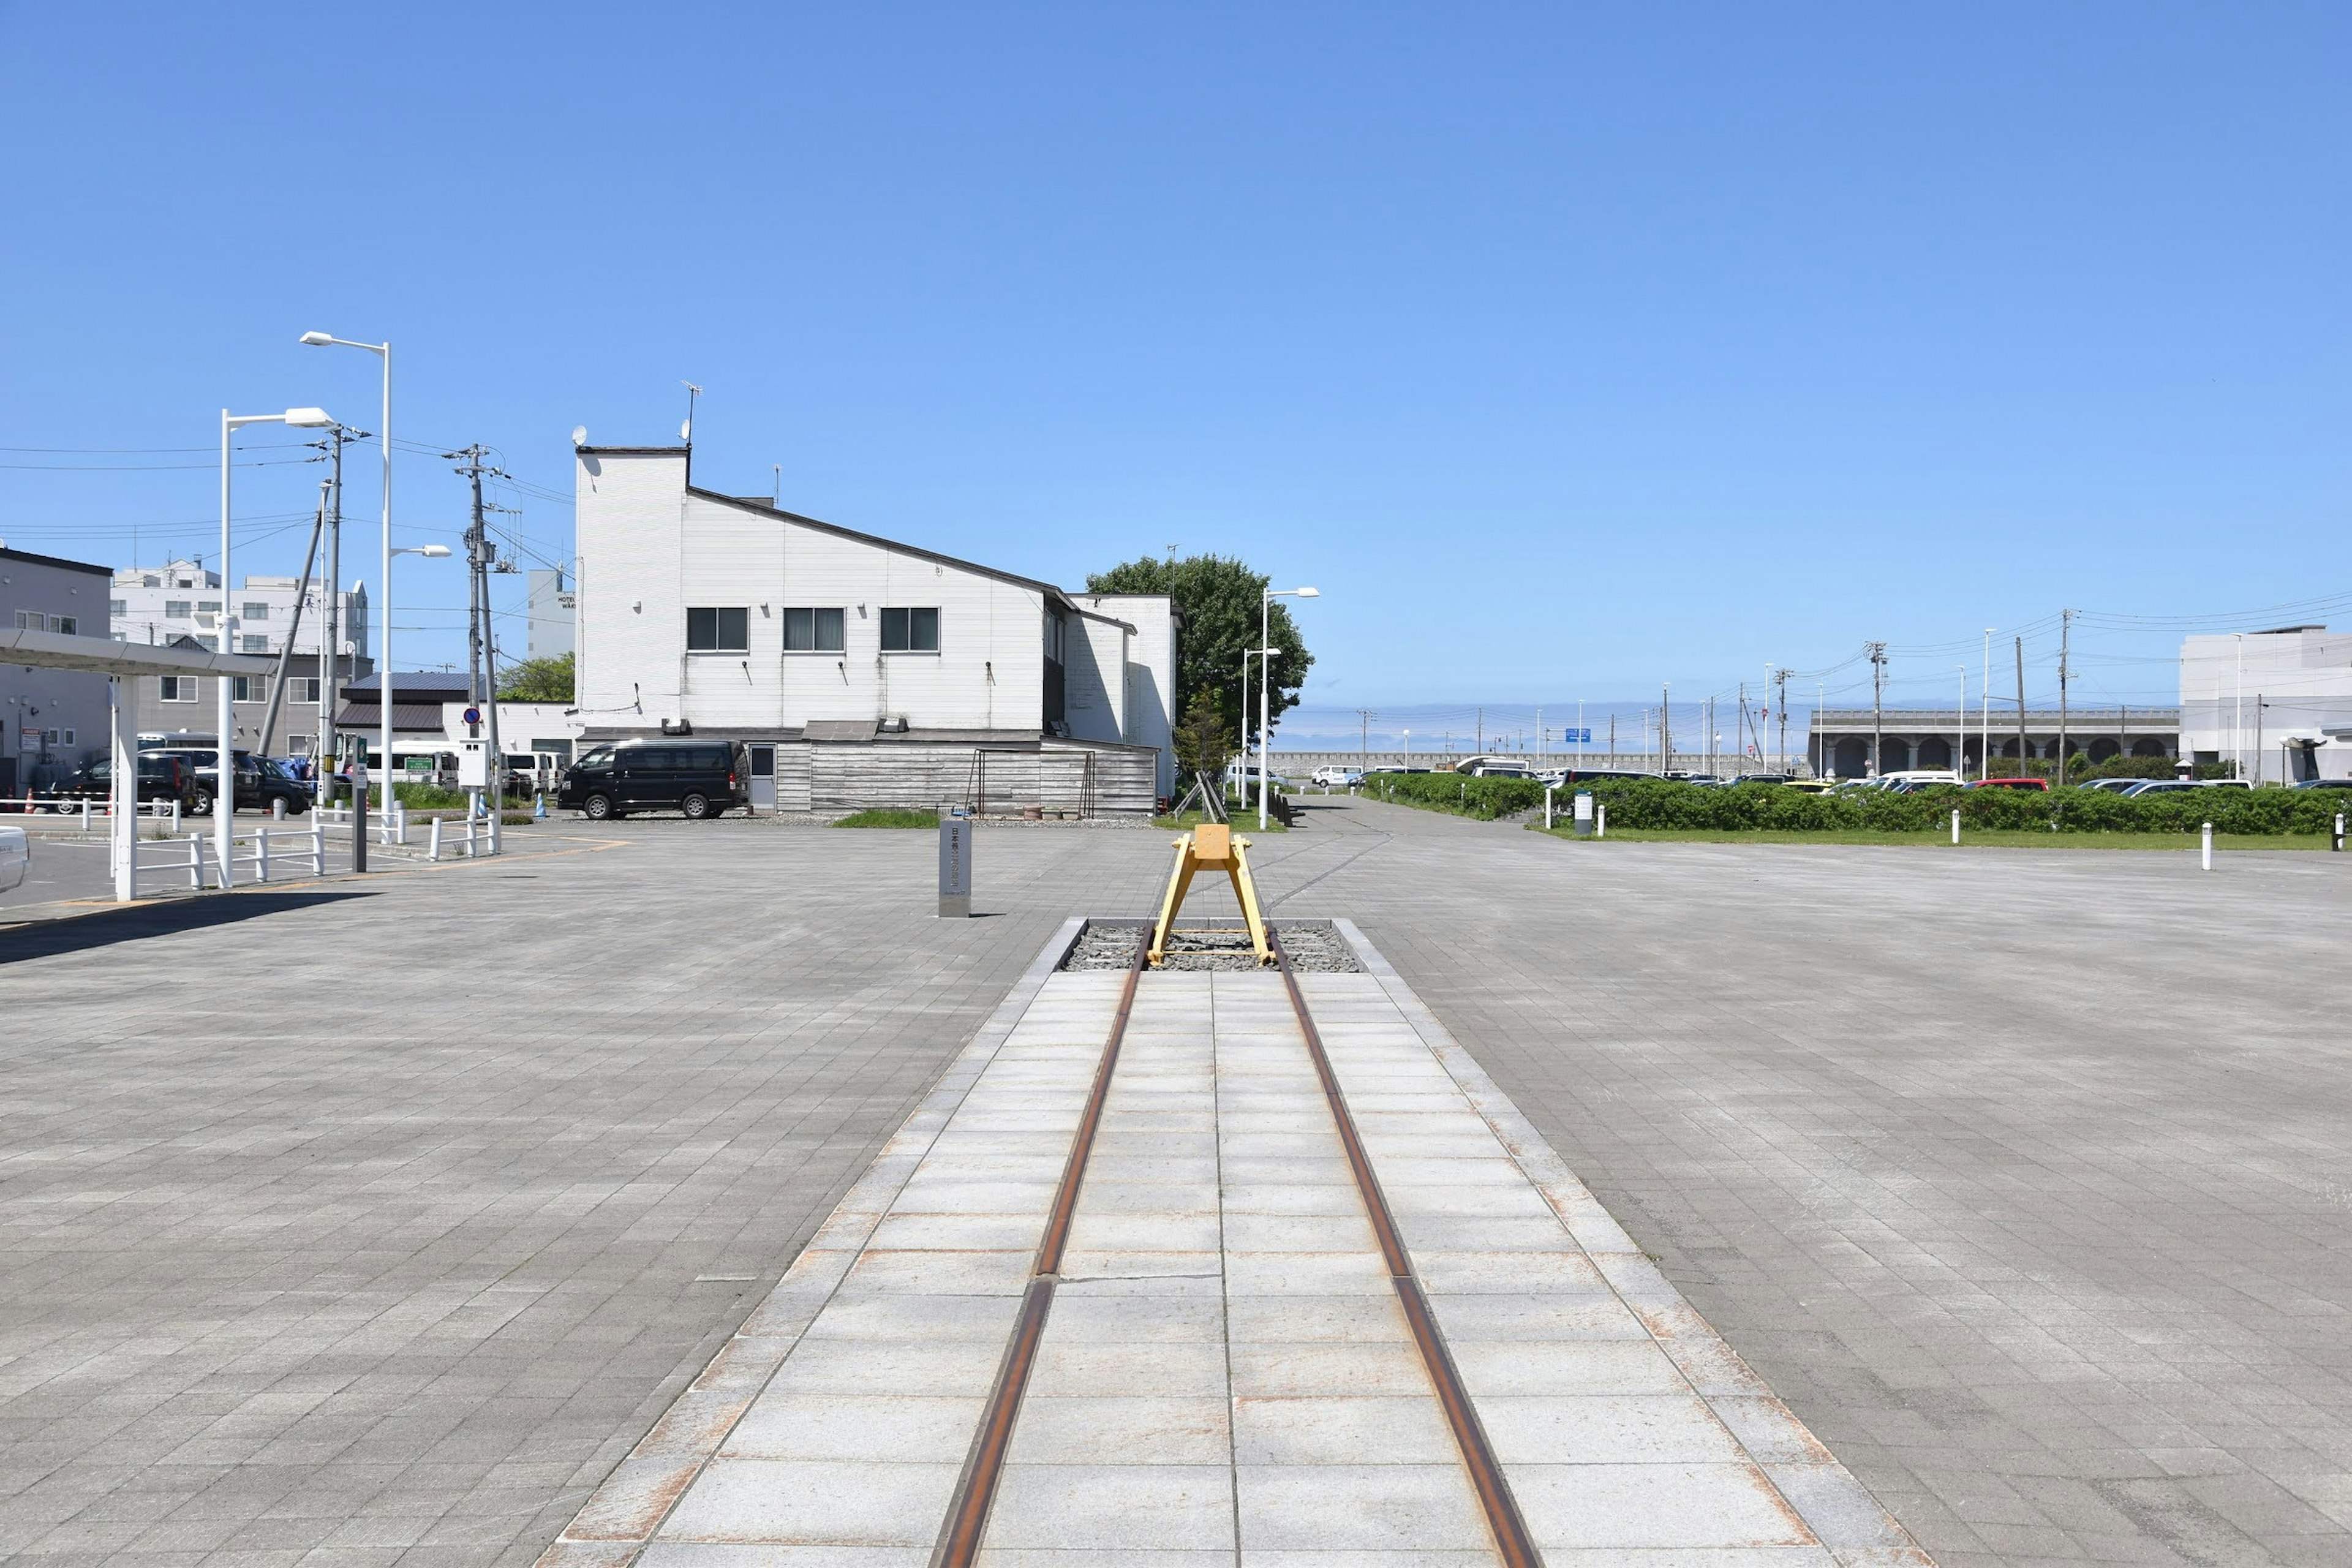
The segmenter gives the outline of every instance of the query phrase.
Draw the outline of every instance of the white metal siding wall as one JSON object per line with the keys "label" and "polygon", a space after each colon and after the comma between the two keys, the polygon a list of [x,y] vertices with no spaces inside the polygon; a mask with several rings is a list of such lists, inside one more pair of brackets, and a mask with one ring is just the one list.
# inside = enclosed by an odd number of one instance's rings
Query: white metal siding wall
{"label": "white metal siding wall", "polygon": [[1133,626],[1137,631],[1128,646],[1128,699],[1121,738],[1131,744],[1155,747],[1160,752],[1159,792],[1173,794],[1174,761],[1172,750],[1173,688],[1176,661],[1176,627],[1171,601],[1164,595],[1081,595],[1076,602]]}
{"label": "white metal siding wall", "polygon": [[1066,665],[1066,717],[1073,738],[1115,742],[1123,740],[1126,692],[1127,633],[1122,626],[1080,616],[1069,617]]}
{"label": "white metal siding wall", "polygon": [[633,711],[640,703],[646,724],[678,714],[684,605],[679,589],[686,460],[682,453],[636,457],[583,453],[577,461],[575,513],[579,552],[577,698],[591,721],[608,721]]}

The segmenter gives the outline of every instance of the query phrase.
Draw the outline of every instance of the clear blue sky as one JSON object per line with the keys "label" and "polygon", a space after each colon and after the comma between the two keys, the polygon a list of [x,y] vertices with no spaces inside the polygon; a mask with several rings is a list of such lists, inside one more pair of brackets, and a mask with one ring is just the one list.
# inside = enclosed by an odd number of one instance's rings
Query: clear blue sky
{"label": "clear blue sky", "polygon": [[[1147,550],[1232,551],[1327,595],[1301,616],[1318,657],[1309,714],[1546,701],[1629,704],[1838,664],[1867,636],[1895,643],[1897,692],[1940,698],[1988,626],[2035,626],[2033,694],[2051,691],[2049,618],[2063,605],[2153,616],[2223,616],[2352,591],[2346,558],[2352,13],[2339,5],[1644,5],[367,6],[281,11],[0,5],[0,441],[7,465],[189,463],[185,469],[0,468],[0,537],[110,563],[209,543],[216,411],[313,403],[372,426],[373,361],[295,346],[307,327],[397,345],[396,435],[497,446],[520,479],[568,495],[570,427],[616,444],[674,438],[688,377],[703,385],[697,475],[786,505],[1062,582]],[[2089,634],[2078,699],[2168,700],[2175,623]],[[282,465],[241,473],[255,569],[290,570],[315,470]],[[401,567],[409,648],[455,659],[463,584],[453,563]],[[423,454],[402,456],[397,496],[411,542],[455,536],[463,486]],[[568,554],[567,508],[511,491],[533,550]]]}

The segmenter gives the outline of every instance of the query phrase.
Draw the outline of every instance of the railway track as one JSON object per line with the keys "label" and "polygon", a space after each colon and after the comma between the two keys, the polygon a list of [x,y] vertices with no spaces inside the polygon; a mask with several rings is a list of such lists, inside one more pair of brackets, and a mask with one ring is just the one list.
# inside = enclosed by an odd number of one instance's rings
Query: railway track
{"label": "railway track", "polygon": [[[1000,1483],[1051,1315],[1084,1185],[1147,964],[1151,940],[1148,927],[1139,937],[1017,1317],[1013,1333],[953,1498],[933,1561],[934,1568],[972,1568],[979,1562]],[[1478,1499],[1496,1556],[1506,1568],[1537,1568],[1542,1560],[1433,1311],[1351,1113],[1295,967],[1276,930],[1268,937],[1301,1041],[1306,1048],[1400,1308],[1453,1438],[1461,1466]]]}

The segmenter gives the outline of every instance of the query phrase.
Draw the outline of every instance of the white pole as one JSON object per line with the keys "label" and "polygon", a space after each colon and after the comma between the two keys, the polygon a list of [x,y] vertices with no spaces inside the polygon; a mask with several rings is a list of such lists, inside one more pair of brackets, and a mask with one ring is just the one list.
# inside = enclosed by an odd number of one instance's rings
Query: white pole
{"label": "white pole", "polygon": [[112,760],[112,831],[115,895],[117,901],[130,901],[136,897],[138,827],[135,700],[124,683],[134,677],[110,678]]}
{"label": "white pole", "polygon": [[2213,841],[2213,826],[2209,822],[2202,824],[2201,868],[2206,871],[2212,870]]}
{"label": "white pole", "polygon": [[2236,654],[2236,690],[2232,748],[2232,776],[2242,778],[2244,774],[2243,758],[2242,688],[2242,632],[2233,635]]}
{"label": "white pole", "polygon": [[1262,619],[1259,659],[1261,679],[1260,721],[1259,830],[1265,832],[1268,825],[1268,805],[1266,775],[1268,741],[1268,667],[1270,662],[1265,653],[1269,641],[1271,589],[1262,592]]}
{"label": "white pole", "polygon": [[1554,823],[1554,787],[1547,784],[1544,794],[1544,824],[1547,831],[1552,830]]}
{"label": "white pole", "polygon": [[1606,804],[1596,804],[1596,837],[1605,837],[1606,826]]}
{"label": "white pole", "polygon": [[375,350],[381,355],[383,378],[379,437],[382,452],[382,563],[383,588],[382,644],[377,657],[380,727],[384,810],[389,813],[394,797],[393,738],[394,672],[391,566],[393,555],[392,521],[393,446],[390,414],[391,388],[389,341]]}
{"label": "white pole", "polygon": [[1990,778],[1990,639],[1994,628],[1986,628],[1985,633],[1983,669],[1980,685],[1980,744],[1979,778]]}
{"label": "white pole", "polygon": [[1965,713],[1966,671],[1963,663],[1956,666],[1959,676],[1958,706],[1956,711],[1956,747],[1953,756],[1953,765],[1957,781],[1965,782]]}
{"label": "white pole", "polygon": [[428,860],[437,863],[441,858],[442,819],[437,816],[431,819],[428,844]]}
{"label": "white pole", "polygon": [[257,830],[256,850],[257,881],[266,884],[268,879],[270,829],[265,825]]}
{"label": "white pole", "polygon": [[314,813],[311,826],[311,855],[314,875],[322,877],[326,874],[325,855],[325,824],[322,814]]}
{"label": "white pole", "polygon": [[1960,842],[1960,814],[1958,808],[1954,808],[1950,815],[1951,843],[1957,847]]}
{"label": "white pole", "polygon": [[[234,679],[225,673],[215,676],[217,689],[215,752],[216,772],[214,812],[220,884],[225,889],[234,883],[231,866],[235,776],[233,758],[234,719],[233,714]],[[217,620],[219,652],[234,653],[231,573],[231,438],[234,426],[229,410],[221,410],[220,475],[220,544],[219,571],[222,585],[221,612]]]}

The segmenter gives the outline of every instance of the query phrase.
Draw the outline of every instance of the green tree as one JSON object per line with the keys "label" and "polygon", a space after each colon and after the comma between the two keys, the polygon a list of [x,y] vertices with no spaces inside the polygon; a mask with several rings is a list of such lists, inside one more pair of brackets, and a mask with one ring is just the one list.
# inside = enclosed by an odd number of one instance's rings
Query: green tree
{"label": "green tree", "polygon": [[1232,752],[1232,733],[1220,714],[1213,693],[1204,689],[1195,691],[1181,723],[1174,730],[1172,739],[1178,765],[1197,776],[1211,775],[1222,770]]}
{"label": "green tree", "polygon": [[[1245,710],[1241,679],[1244,652],[1258,647],[1261,598],[1271,580],[1236,558],[1197,555],[1180,560],[1146,557],[1088,576],[1087,590],[1096,593],[1170,595],[1181,621],[1171,713],[1190,715],[1198,694],[1208,693],[1227,731],[1255,740],[1258,673],[1253,658]],[[1284,601],[1274,601],[1267,637],[1276,652],[1267,679],[1269,709],[1275,720],[1297,702],[1312,659]]]}
{"label": "green tree", "polygon": [[502,701],[567,702],[574,700],[575,655],[568,652],[559,656],[528,659],[504,671],[505,679],[498,695]]}

